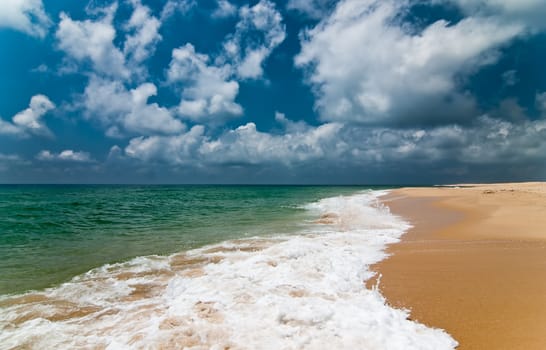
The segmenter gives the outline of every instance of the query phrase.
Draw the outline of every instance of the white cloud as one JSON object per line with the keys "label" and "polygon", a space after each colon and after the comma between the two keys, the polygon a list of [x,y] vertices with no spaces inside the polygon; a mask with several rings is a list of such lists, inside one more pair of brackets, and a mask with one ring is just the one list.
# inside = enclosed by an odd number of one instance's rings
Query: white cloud
{"label": "white cloud", "polygon": [[21,136],[25,135],[24,130],[17,126],[9,122],[3,121],[5,120],[0,119],[0,136],[1,134],[8,135],[14,135]]}
{"label": "white cloud", "polygon": [[131,157],[146,161],[159,160],[174,164],[181,164],[188,163],[195,165],[198,160],[195,157],[197,150],[205,139],[203,126],[197,125],[192,128],[187,132],[173,136],[164,136],[138,137],[131,140],[129,144],[125,149],[125,153]]}
{"label": "white cloud", "polygon": [[159,32],[162,22],[151,14],[150,8],[143,5],[140,0],[127,0],[133,10],[130,17],[121,27],[125,34],[123,43],[117,47],[115,43],[118,34],[114,25],[114,20],[117,10],[117,1],[108,7],[95,9],[94,12],[99,18],[81,21],[73,20],[66,13],[61,13],[59,26],[56,34],[59,48],[67,53],[73,61],[65,62],[64,71],[74,72],[79,69],[70,64],[74,62],[81,63],[91,63],[93,73],[124,80],[131,78],[141,82],[147,77],[147,68],[141,64],[155,53],[156,45],[162,38]]}
{"label": "white cloud", "polygon": [[535,103],[538,110],[545,116],[546,116],[546,92],[540,92],[542,93],[537,93],[535,97]]}
{"label": "white cloud", "polygon": [[[155,132],[166,134],[180,132],[182,124],[170,116],[170,111],[153,104],[148,107],[142,105],[130,107],[127,102],[114,101],[113,96],[127,97],[122,101],[134,101],[134,96],[129,96],[127,84],[146,81],[147,72],[142,63],[154,54],[156,44],[161,40],[159,29],[163,21],[177,11],[189,11],[195,3],[190,1],[175,2],[170,0],[165,6],[160,21],[152,15],[150,9],[142,4],[140,0],[127,0],[133,7],[132,17],[121,27],[127,32],[121,49],[115,46],[117,32],[113,25],[118,3],[106,8],[98,9],[99,19],[75,21],[62,12],[57,35],[59,46],[74,62],[91,64],[90,80],[83,97],[87,117],[100,119],[108,127],[107,134],[111,136],[121,136],[128,132],[149,135]],[[167,77],[168,83],[181,90],[181,99],[177,109],[179,115],[192,121],[218,123],[229,117],[242,115],[243,109],[235,100],[239,91],[239,84],[234,78],[260,78],[263,74],[263,62],[284,39],[285,33],[282,18],[271,1],[262,0],[255,5],[242,7],[239,12],[240,19],[237,23],[235,33],[227,38],[220,54],[212,59],[207,55],[197,53],[191,43],[173,50]],[[218,5],[225,15],[237,9],[227,1],[219,1]],[[155,108],[155,118],[140,116],[151,112],[149,108]],[[72,63],[67,60],[67,68]],[[138,91],[139,86],[131,91]],[[154,85],[153,94],[157,92]]]}
{"label": "white cloud", "polygon": [[[157,87],[153,84],[145,81],[148,73],[144,62],[154,54],[157,43],[162,39],[159,30],[162,22],[152,15],[150,8],[142,4],[141,0],[126,0],[132,8],[132,12],[128,20],[120,26],[125,33],[124,39],[118,48],[115,43],[117,35],[114,20],[117,10],[117,1],[105,8],[98,8],[93,11],[99,18],[80,21],[73,20],[62,12],[57,35],[60,48],[65,51],[72,60],[79,63],[90,62],[92,69],[88,72],[89,82],[81,98],[80,106],[84,108],[86,118],[98,120],[106,129],[106,135],[112,137],[120,137],[137,134],[149,135],[154,133],[165,134],[179,133],[184,129],[184,125],[174,117],[170,110],[155,103],[148,103],[148,99],[157,94]],[[165,5],[165,11],[181,10],[182,2],[170,2]],[[74,71],[81,69],[77,66]]]}
{"label": "white cloud", "polygon": [[114,45],[114,40],[116,36],[116,30],[113,24],[114,16],[117,10],[117,4],[115,3],[108,8],[104,9],[104,16],[94,21],[89,19],[82,21],[73,20],[65,13],[60,13],[60,21],[56,35],[58,42],[59,48],[64,51],[73,59],[79,62],[90,61],[95,72],[113,77],[124,78],[129,77],[130,73],[126,67],[124,54]]}
{"label": "white cloud", "polygon": [[193,45],[188,44],[174,50],[168,72],[168,81],[172,84],[179,83],[183,84],[182,98],[178,110],[182,116],[197,121],[210,120],[208,121],[220,120],[225,117],[241,115],[243,111],[241,106],[234,101],[238,93],[239,85],[236,81],[230,79],[231,69],[230,65],[218,66],[211,64],[208,55],[196,53]]}
{"label": "white cloud", "polygon": [[156,18],[151,15],[150,10],[147,6],[143,6],[140,0],[131,0],[131,3],[134,9],[132,15],[124,28],[132,34],[127,35],[125,40],[123,53],[128,60],[138,64],[149,58],[154,53],[156,44],[161,40],[161,36],[159,33],[159,29],[162,23]]}
{"label": "white cloud", "polygon": [[309,82],[314,88],[317,98],[316,105],[323,120],[352,121],[371,123],[394,123],[398,124],[428,121],[426,117],[432,117],[437,122],[449,122],[468,115],[475,108],[473,98],[459,88],[455,76],[467,74],[484,65],[494,63],[497,57],[496,49],[523,32],[523,26],[500,22],[493,18],[478,18],[468,17],[453,25],[441,20],[432,24],[419,33],[408,31],[408,24],[400,23],[397,16],[407,10],[405,2],[368,0],[343,0],[329,17],[320,22],[316,27],[306,32],[302,40],[302,50],[296,58],[296,65],[307,69]]}
{"label": "white cloud", "polygon": [[336,123],[324,124],[315,128],[311,127],[277,135],[258,131],[254,123],[248,123],[225,133],[218,140],[205,142],[199,151],[201,155],[207,162],[217,164],[253,164],[257,165],[273,163],[287,165],[296,164],[313,160],[331,159],[342,152],[346,146],[344,142],[338,139],[338,133],[342,126]]}
{"label": "white cloud", "polygon": [[278,123],[282,125],[285,130],[289,133],[302,132],[308,129],[308,125],[303,121],[301,121],[295,122],[287,118],[284,113],[283,113],[276,111],[275,114],[275,119]]}
{"label": "white cloud", "polygon": [[18,155],[12,154],[6,154],[0,153],[0,162],[16,162],[21,160],[21,159]]}
{"label": "white cloud", "polygon": [[212,16],[214,18],[224,18],[234,16],[237,12],[237,7],[228,1],[226,0],[217,0],[217,8],[213,11]]}
{"label": "white cloud", "polygon": [[432,0],[433,3],[456,3],[466,14],[474,16],[478,15],[483,17],[490,16],[494,16],[507,23],[518,23],[527,27],[531,30],[538,30],[546,28],[546,23],[544,19],[546,15],[546,2],[542,0]]}
{"label": "white cloud", "polygon": [[[228,130],[216,139],[212,139],[205,135],[203,126],[195,126],[189,131],[180,135],[168,136],[139,137],[131,140],[125,151],[128,156],[145,161],[158,160],[172,164],[203,164],[212,165],[249,164],[277,164],[290,165],[317,159],[333,159],[345,150],[346,144],[337,139],[342,125],[334,123],[321,125],[315,128],[305,124],[299,124],[297,128],[289,127],[281,134],[274,134],[257,131],[255,123],[248,123],[233,130]],[[283,124],[294,123],[284,118],[279,116]]]}
{"label": "white cloud", "polygon": [[[282,16],[276,9],[274,4],[267,0],[262,0],[252,7],[246,6],[241,7],[239,11],[240,19],[236,27],[235,33],[228,38],[224,45],[224,52],[228,60],[232,62],[238,76],[244,79],[254,79],[261,78],[263,74],[263,63],[277,46],[284,41],[286,34],[285,28],[282,22]],[[257,34],[261,39],[255,40]]]}
{"label": "white cloud", "polygon": [[45,95],[36,95],[32,97],[28,108],[16,114],[12,119],[12,123],[4,121],[0,119],[0,134],[8,134],[20,136],[28,136],[28,134],[32,134],[51,137],[52,133],[42,121],[41,119],[46,113],[55,108],[55,106]]}
{"label": "white cloud", "polygon": [[42,38],[47,34],[51,22],[44,10],[42,0],[2,0],[0,3],[0,27],[6,27],[21,31],[30,35]]}
{"label": "white cloud", "polygon": [[326,15],[334,6],[337,0],[289,0],[286,6],[288,10],[295,10],[306,15],[311,18],[316,19],[320,19]]}
{"label": "white cloud", "polygon": [[48,73],[49,71],[49,67],[45,64],[41,64],[36,67],[30,70],[30,72],[37,73]]}
{"label": "white cloud", "polygon": [[506,86],[512,86],[518,83],[519,80],[518,75],[516,70],[508,70],[503,73],[502,76],[503,81]]}
{"label": "white cloud", "polygon": [[188,13],[192,8],[196,6],[196,1],[192,0],[170,0],[164,5],[160,18],[160,22],[164,22],[170,18],[177,13],[184,14]]}
{"label": "white cloud", "polygon": [[546,152],[546,122],[541,120],[513,123],[482,116],[469,126],[448,125],[425,129],[414,128],[406,129],[375,127],[329,123],[314,127],[303,123],[297,123],[297,128],[283,114],[277,114],[277,120],[287,127],[280,133],[258,131],[254,123],[249,123],[227,131],[215,138],[208,137],[203,126],[196,126],[189,131],[176,135],[132,138],[124,153],[131,158],[146,162],[161,162],[173,166],[184,165],[204,169],[212,167],[249,166],[258,171],[264,167],[272,167],[278,169],[292,169],[296,173],[302,169],[316,168],[325,169],[360,169],[396,172],[402,171],[411,172],[427,169],[437,176],[444,171],[454,171],[463,172],[471,166],[475,169],[503,164],[503,168],[511,167],[517,174],[519,168],[530,166],[535,170],[546,171],[544,156]]}
{"label": "white cloud", "polygon": [[117,145],[115,145],[110,148],[107,158],[107,161],[110,162],[122,159],[123,157],[123,150]]}
{"label": "white cloud", "polygon": [[[182,91],[178,111],[181,116],[199,122],[208,122],[217,123],[228,117],[238,116],[243,113],[243,109],[235,100],[239,90],[239,84],[235,79],[260,78],[263,74],[263,62],[271,54],[272,50],[284,40],[285,32],[280,13],[276,10],[274,4],[267,0],[262,0],[252,7],[244,6],[239,10],[239,19],[234,34],[228,36],[223,45],[223,51],[213,60],[208,55],[197,53],[193,45],[189,43],[173,51],[172,58],[167,75],[167,79],[170,84],[179,86]],[[225,10],[231,8],[229,3],[220,1],[219,6]]]}
{"label": "white cloud", "polygon": [[138,133],[147,135],[157,133],[166,134],[179,133],[184,129],[184,125],[172,115],[169,110],[154,103],[147,103],[148,99],[158,93],[155,84],[145,83],[131,90],[126,89],[123,83],[92,76],[83,96],[83,105],[86,117],[90,119],[98,119],[106,127],[108,136],[122,136],[128,133],[131,134]]}
{"label": "white cloud", "polygon": [[81,152],[70,150],[65,150],[59,153],[53,153],[47,150],[42,150],[37,154],[36,159],[43,161],[58,161],[81,162],[91,162],[93,161],[90,156],[88,152]]}

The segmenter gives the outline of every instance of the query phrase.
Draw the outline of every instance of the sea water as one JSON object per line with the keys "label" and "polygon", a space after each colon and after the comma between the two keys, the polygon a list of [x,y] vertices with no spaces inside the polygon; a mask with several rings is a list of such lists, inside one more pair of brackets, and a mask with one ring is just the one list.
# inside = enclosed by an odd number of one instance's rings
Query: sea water
{"label": "sea water", "polygon": [[348,187],[223,186],[6,186],[0,188],[0,300],[0,348],[67,349],[81,348],[102,349],[453,349],[457,343],[442,330],[429,328],[408,319],[408,311],[390,308],[377,289],[365,289],[365,281],[372,276],[369,266],[385,258],[385,245],[396,242],[410,225],[392,214],[378,199],[386,190]]}

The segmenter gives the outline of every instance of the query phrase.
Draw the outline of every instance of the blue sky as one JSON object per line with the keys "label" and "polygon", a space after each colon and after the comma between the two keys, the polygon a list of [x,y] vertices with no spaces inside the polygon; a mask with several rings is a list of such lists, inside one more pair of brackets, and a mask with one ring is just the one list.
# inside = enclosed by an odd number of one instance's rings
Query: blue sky
{"label": "blue sky", "polygon": [[217,0],[95,0],[83,1],[41,0],[4,0],[0,5],[0,183],[443,183],[447,182],[531,180],[546,178],[546,33],[546,2],[538,0],[340,0],[237,1]]}

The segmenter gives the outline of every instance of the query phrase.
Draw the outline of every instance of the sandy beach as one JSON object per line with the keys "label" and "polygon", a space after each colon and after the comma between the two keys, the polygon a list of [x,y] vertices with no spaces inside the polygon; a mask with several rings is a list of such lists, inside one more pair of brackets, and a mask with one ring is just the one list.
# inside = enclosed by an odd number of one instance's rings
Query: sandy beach
{"label": "sandy beach", "polygon": [[430,326],[443,328],[460,343],[459,349],[546,349],[546,183],[510,183],[508,184],[470,185],[433,188],[406,188],[393,191],[384,200],[394,214],[402,216],[411,222],[414,227],[403,237],[402,241],[389,247],[390,257],[372,268],[381,274],[380,289],[391,305],[411,309],[411,318]]}

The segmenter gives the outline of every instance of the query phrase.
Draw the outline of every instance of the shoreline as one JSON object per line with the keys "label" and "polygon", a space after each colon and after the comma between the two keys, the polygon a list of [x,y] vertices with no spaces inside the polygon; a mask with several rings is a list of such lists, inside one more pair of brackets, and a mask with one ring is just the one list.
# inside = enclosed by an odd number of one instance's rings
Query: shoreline
{"label": "shoreline", "polygon": [[[377,290],[366,290],[361,282],[373,275],[368,267],[385,258],[384,249],[388,243],[397,242],[408,227],[407,223],[391,214],[386,207],[376,205],[382,192],[362,191],[350,195],[326,197],[304,205],[309,215],[300,217],[319,220],[302,222],[301,229],[292,234],[231,240],[167,256],[142,256],[123,263],[103,265],[57,287],[0,300],[0,342],[9,348],[56,349],[95,347],[175,348],[250,348],[287,349],[298,348],[323,349],[325,344],[334,349],[382,348],[413,349],[452,349],[456,343],[447,333],[408,320],[406,311],[390,308]],[[48,336],[53,329],[55,337]]]}
{"label": "shoreline", "polygon": [[[381,275],[380,291],[392,306],[411,310],[410,318],[429,326],[444,329],[460,343],[458,349],[546,349],[546,334],[543,330],[546,323],[546,214],[546,183],[520,183],[516,184],[467,185],[463,187],[407,188],[394,190],[382,199],[394,214],[403,217],[413,225],[398,243],[390,245],[387,250],[390,257],[373,266],[372,270]],[[367,281],[368,288],[376,283],[377,277]]]}

